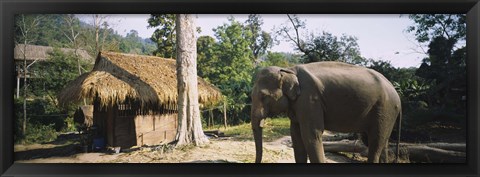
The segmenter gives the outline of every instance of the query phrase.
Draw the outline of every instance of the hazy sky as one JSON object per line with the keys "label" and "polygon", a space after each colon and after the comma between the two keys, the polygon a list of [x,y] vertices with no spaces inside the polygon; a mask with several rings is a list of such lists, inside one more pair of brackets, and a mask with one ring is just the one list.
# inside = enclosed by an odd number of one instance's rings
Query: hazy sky
{"label": "hazy sky", "polygon": [[[422,59],[427,56],[421,53],[422,49],[418,45],[414,38],[413,34],[405,32],[406,27],[414,23],[406,17],[395,14],[381,15],[383,14],[365,15],[348,14],[350,15],[334,14],[330,15],[326,14],[301,14],[298,18],[306,20],[307,30],[303,33],[319,33],[326,31],[338,36],[345,34],[357,37],[360,48],[361,55],[367,58],[371,58],[377,60],[390,60],[393,65],[397,67],[401,67],[420,66]],[[133,29],[137,31],[142,38],[149,38],[155,29],[153,28],[147,28],[149,15],[147,14],[125,15],[117,14],[109,16],[109,24],[120,34],[124,36]],[[202,31],[200,35],[208,35],[214,37],[212,29],[228,22],[227,18],[233,15],[227,14],[200,14],[196,16],[196,25],[200,27]],[[264,24],[262,27],[263,31],[273,32],[274,27],[281,25],[287,21],[287,16],[283,14],[267,14],[262,16]],[[273,47],[271,51],[291,52],[295,52],[291,43],[283,41],[278,45]],[[234,17],[237,21],[244,22],[248,15],[236,14]],[[84,16],[80,18],[88,22],[92,18]]]}

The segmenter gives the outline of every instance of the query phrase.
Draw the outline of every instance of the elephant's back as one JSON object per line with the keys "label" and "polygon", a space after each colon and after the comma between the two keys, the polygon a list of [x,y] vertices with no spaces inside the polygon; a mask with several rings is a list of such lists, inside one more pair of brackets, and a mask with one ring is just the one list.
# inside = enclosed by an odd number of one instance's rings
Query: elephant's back
{"label": "elephant's back", "polygon": [[[394,106],[400,103],[399,98],[392,84],[381,74],[371,69],[367,68],[338,62],[315,62],[317,63],[305,64],[297,68],[298,72],[303,73],[304,77],[302,80],[312,80],[315,86],[318,90],[319,95],[322,95],[322,99],[325,103],[326,128],[335,131],[342,131],[345,127],[357,127],[359,132],[362,128],[361,124],[368,121],[365,120],[372,107],[377,106],[379,101],[386,102],[380,104],[384,104],[388,101],[394,104],[384,106]],[[329,124],[330,119],[337,119]],[[334,122],[344,123],[336,125]],[[306,83],[302,87],[308,87]],[[345,123],[353,125],[346,126]],[[338,119],[345,119],[343,121]]]}
{"label": "elephant's back", "polygon": [[361,72],[367,72],[372,69],[369,69],[365,67],[350,64],[341,62],[329,61],[325,61],[321,62],[315,62],[306,64],[298,65],[297,66],[306,70],[307,70],[312,73],[319,74],[326,74],[334,72],[340,72],[344,74],[351,74]]}
{"label": "elephant's back", "polygon": [[324,62],[316,62],[307,64],[299,65],[298,66],[297,70],[303,70],[307,72],[311,75],[316,78],[321,78],[322,83],[330,82],[329,85],[336,86],[342,86],[336,84],[362,84],[370,86],[377,85],[381,85],[386,84],[387,87],[393,87],[389,80],[385,78],[382,74],[374,70],[365,67],[339,62],[328,61]]}

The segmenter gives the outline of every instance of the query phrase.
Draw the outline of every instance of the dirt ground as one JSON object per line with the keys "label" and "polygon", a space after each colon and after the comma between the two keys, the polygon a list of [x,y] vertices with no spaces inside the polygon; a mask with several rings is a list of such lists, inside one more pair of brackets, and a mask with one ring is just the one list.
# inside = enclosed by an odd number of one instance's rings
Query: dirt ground
{"label": "dirt ground", "polygon": [[[15,155],[18,163],[253,163],[255,158],[255,153],[254,142],[250,140],[239,140],[234,137],[223,137],[221,138],[211,138],[209,143],[200,147],[190,146],[175,149],[170,146],[140,147],[133,150],[122,150],[120,153],[106,152],[79,153],[78,144],[61,142],[53,144],[15,145]],[[293,150],[291,146],[291,138],[286,136],[271,142],[264,142],[264,146],[263,163],[294,163]],[[358,163],[367,159],[358,158],[354,160],[343,155],[335,153],[326,153],[327,163]],[[324,136],[334,136],[328,133]]]}
{"label": "dirt ground", "polygon": [[[149,147],[140,147],[129,149],[123,149],[120,153],[116,153],[109,151],[83,153],[78,142],[78,135],[72,134],[59,136],[56,141],[44,144],[15,145],[15,158],[17,163],[253,163],[255,159],[255,149],[253,140],[244,138],[228,137],[211,138],[209,143],[199,147],[191,146],[187,146],[180,148],[174,148],[168,145]],[[427,127],[419,127],[422,131],[411,132],[407,131],[402,132],[402,143],[427,143],[436,142],[459,143],[465,143],[466,137],[466,132],[455,127],[443,126],[437,122]],[[273,141],[263,143],[264,152],[262,162],[267,163],[294,163],[293,149],[290,136],[285,136]],[[359,153],[330,153],[326,152],[327,163],[362,163],[368,159]],[[324,140],[335,139],[343,135],[326,131],[323,136]],[[406,161],[402,163],[410,163]]]}

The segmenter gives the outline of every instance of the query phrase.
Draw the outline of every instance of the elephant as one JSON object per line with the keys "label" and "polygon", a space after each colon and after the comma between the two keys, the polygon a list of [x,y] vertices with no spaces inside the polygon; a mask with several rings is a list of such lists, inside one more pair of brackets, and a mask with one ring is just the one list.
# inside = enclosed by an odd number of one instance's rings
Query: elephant
{"label": "elephant", "polygon": [[251,95],[252,100],[251,121],[256,151],[255,163],[261,163],[262,157],[262,130],[265,118],[281,114],[289,116],[290,122],[290,131],[294,153],[295,163],[306,163],[308,158],[311,163],[325,163],[325,156],[322,141],[322,135],[325,130],[350,133],[358,133],[366,136],[368,147],[368,163],[380,163],[380,156],[388,156],[388,140],[397,121],[398,125],[397,160],[399,151],[401,112],[401,100],[393,85],[381,74],[371,69],[340,62],[326,61],[298,65],[287,68],[271,66],[260,69],[257,73]]}

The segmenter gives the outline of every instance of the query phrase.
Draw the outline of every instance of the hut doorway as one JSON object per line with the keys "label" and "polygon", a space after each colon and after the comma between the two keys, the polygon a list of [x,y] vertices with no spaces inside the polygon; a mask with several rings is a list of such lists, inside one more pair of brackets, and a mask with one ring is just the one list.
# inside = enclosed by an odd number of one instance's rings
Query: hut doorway
{"label": "hut doorway", "polygon": [[131,104],[120,104],[116,106],[118,110],[114,112],[117,114],[113,117],[113,122],[109,123],[107,123],[107,127],[109,125],[114,125],[113,130],[113,134],[115,141],[115,146],[125,147],[129,147],[137,145],[136,138],[136,128],[135,124],[136,110]]}

